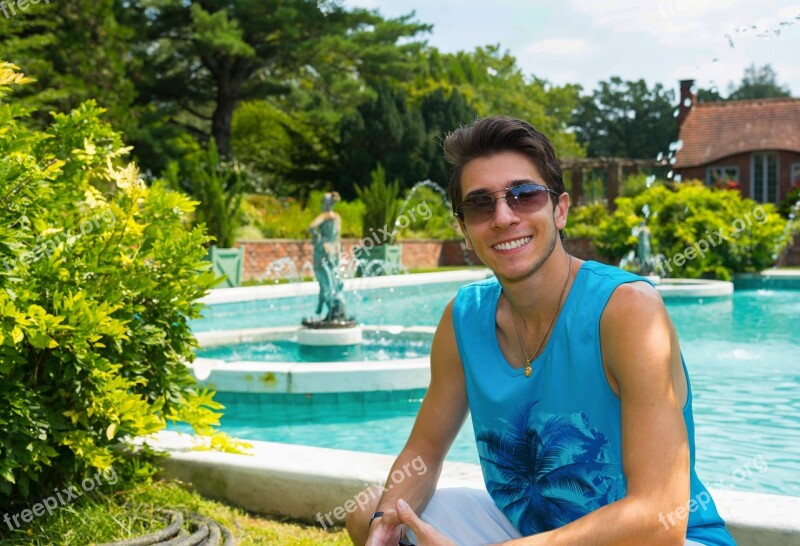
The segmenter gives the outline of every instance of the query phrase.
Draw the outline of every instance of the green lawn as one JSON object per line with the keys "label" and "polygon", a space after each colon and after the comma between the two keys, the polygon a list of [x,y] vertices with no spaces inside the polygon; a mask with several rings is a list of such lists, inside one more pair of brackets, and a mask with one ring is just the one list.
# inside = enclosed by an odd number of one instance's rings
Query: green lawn
{"label": "green lawn", "polygon": [[226,526],[233,533],[239,545],[322,546],[353,546],[344,529],[338,528],[333,532],[327,532],[318,526],[297,523],[275,518],[257,516],[219,502],[209,500],[192,491],[186,485],[175,482],[157,482],[151,485],[136,486],[130,490],[93,492],[47,516],[36,518],[9,536],[0,533],[0,542],[5,545],[66,546],[94,544],[128,539],[163,528],[165,524],[153,515],[156,508],[176,508],[197,513],[209,517]]}

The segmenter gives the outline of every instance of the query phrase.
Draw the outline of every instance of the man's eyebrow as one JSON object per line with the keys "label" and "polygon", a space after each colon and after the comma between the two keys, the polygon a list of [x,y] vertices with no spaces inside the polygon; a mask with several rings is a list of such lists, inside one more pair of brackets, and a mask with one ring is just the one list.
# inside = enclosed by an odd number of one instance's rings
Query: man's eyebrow
{"label": "man's eyebrow", "polygon": [[[510,181],[506,187],[509,188],[529,183],[540,184],[544,185],[543,183],[535,181],[531,179],[527,179],[523,178]],[[479,188],[468,193],[463,199],[467,199],[473,196],[483,195],[491,192],[484,188]],[[501,191],[500,189],[495,191]]]}

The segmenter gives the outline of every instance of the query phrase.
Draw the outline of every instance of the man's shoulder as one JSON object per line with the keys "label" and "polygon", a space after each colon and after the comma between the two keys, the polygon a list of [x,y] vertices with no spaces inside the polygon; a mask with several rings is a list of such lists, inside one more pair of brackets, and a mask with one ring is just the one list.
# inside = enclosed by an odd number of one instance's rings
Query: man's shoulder
{"label": "man's shoulder", "polygon": [[456,298],[456,302],[457,300],[469,297],[479,297],[484,294],[496,292],[500,287],[499,282],[495,276],[492,276],[478,281],[474,281],[461,286],[458,290]]}
{"label": "man's shoulder", "polygon": [[496,300],[500,287],[498,280],[493,276],[466,284],[460,287],[454,299],[453,308],[456,313],[468,311],[472,311],[484,306],[489,302]]}

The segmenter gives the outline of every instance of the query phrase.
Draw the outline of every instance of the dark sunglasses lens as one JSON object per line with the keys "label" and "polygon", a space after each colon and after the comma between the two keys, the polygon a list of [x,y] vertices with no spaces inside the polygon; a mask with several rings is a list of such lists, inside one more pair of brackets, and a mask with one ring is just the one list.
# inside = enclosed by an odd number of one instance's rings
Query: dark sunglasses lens
{"label": "dark sunglasses lens", "polygon": [[531,212],[536,210],[545,204],[548,194],[546,187],[538,184],[525,184],[513,187],[509,189],[507,196],[507,200],[510,205],[517,207],[521,210]]}
{"label": "dark sunglasses lens", "polygon": [[481,195],[465,200],[461,205],[461,209],[465,223],[479,223],[487,220],[491,218],[494,211],[495,201],[491,195]]}

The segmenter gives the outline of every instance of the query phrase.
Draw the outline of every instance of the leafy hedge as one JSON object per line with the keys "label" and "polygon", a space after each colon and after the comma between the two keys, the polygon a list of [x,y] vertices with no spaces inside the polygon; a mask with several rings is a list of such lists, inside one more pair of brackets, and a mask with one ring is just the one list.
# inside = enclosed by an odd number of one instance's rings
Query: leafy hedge
{"label": "leafy hedge", "polygon": [[[669,260],[669,267],[664,266],[664,272],[671,277],[731,279],[733,273],[759,271],[771,266],[788,241],[781,237],[786,223],[773,204],[763,204],[744,198],[738,190],[707,188],[698,180],[668,186],[655,184],[633,198],[621,197],[616,200],[617,210],[601,222],[594,244],[599,253],[613,261],[619,260],[630,251],[636,249],[637,240],[631,231],[646,217],[642,212],[646,204],[650,211],[647,223],[651,231],[653,252],[662,254]],[[709,248],[700,255],[696,249],[702,250],[705,245]],[[690,248],[695,248],[694,252],[686,252]]]}
{"label": "leafy hedge", "polygon": [[111,466],[121,471],[126,464],[115,444],[164,428],[168,419],[187,421],[199,432],[208,433],[219,418],[210,392],[194,390],[194,380],[184,362],[192,360],[195,342],[187,321],[198,316],[202,305],[195,302],[216,282],[207,262],[202,262],[208,238],[201,227],[187,229],[186,224],[194,203],[158,183],[149,188],[142,183],[136,168],[123,160],[128,151],[117,132],[100,120],[102,112],[91,100],[69,114],[55,114],[52,125],[43,132],[30,130],[22,123],[29,112],[6,99],[10,88],[27,82],[15,66],[0,62],[0,430],[0,510],[26,498],[38,497]]}
{"label": "leafy hedge", "polygon": [[565,235],[572,239],[583,238],[593,239],[598,236],[601,224],[609,217],[609,212],[605,204],[601,203],[595,203],[586,205],[571,207],[569,211],[567,223],[565,230]]}

